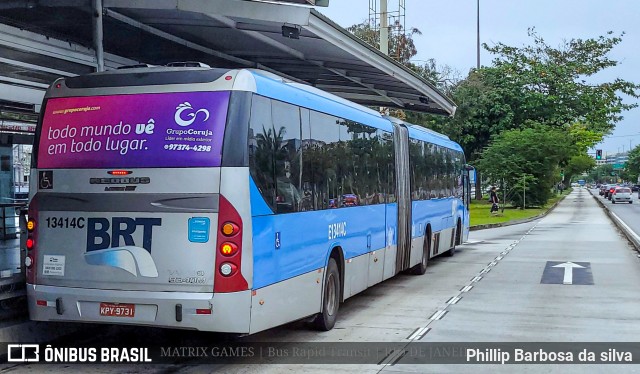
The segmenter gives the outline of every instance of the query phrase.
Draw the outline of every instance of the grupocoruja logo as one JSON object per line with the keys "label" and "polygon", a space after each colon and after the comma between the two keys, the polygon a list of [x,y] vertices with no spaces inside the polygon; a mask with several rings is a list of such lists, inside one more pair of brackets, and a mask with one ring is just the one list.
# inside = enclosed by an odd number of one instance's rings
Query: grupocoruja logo
{"label": "grupocoruja logo", "polygon": [[[188,102],[184,102],[176,108],[176,112],[174,118],[176,123],[180,126],[185,127],[189,126],[195,122],[198,113],[202,112],[205,116],[202,122],[206,122],[209,118],[210,115],[208,110],[204,109],[200,109],[194,112],[192,105]],[[187,112],[186,116],[191,118],[187,120],[182,118],[183,112]]]}

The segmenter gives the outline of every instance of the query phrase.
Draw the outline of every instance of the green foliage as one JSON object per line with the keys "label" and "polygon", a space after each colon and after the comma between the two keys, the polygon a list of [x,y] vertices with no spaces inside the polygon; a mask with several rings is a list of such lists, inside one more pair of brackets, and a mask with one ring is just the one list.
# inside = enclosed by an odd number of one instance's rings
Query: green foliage
{"label": "green foliage", "polygon": [[636,182],[638,177],[640,174],[640,146],[637,146],[631,150],[628,155],[628,160],[626,164],[626,170],[628,174],[627,179]]}
{"label": "green foliage", "polygon": [[506,199],[515,206],[523,207],[524,187],[526,183],[526,194],[527,206],[543,206],[551,196],[551,191],[555,184],[560,181],[560,174],[559,165],[567,164],[575,152],[575,146],[572,146],[570,137],[566,132],[547,126],[538,125],[530,128],[508,130],[495,137],[492,144],[483,153],[477,164],[487,178],[495,183],[501,183],[506,192]]}
{"label": "green foliage", "polygon": [[579,175],[585,172],[592,170],[596,165],[595,159],[584,153],[578,155],[572,156],[564,170],[565,170],[565,181],[571,181],[573,176]]}
{"label": "green foliage", "polygon": [[638,85],[621,79],[597,84],[585,80],[605,69],[617,66],[618,62],[607,57],[612,49],[622,41],[622,35],[616,37],[609,33],[596,39],[572,39],[563,43],[559,48],[550,47],[535,31],[530,29],[529,34],[533,39],[533,45],[516,48],[499,43],[492,47],[485,46],[486,50],[498,56],[493,61],[493,69],[497,69],[505,76],[508,85],[519,87],[520,98],[512,102],[515,115],[514,121],[522,124],[529,120],[552,126],[563,126],[580,121],[589,130],[606,134],[613,130],[615,124],[622,119],[621,112],[637,107],[637,104],[624,104],[620,94],[638,97]]}
{"label": "green foliage", "polygon": [[[523,174],[533,186],[533,195],[526,197],[531,204],[542,205],[548,199],[552,186],[561,181],[560,172],[565,171],[565,181],[595,167],[593,159],[585,153],[610,133],[621,119],[624,111],[637,107],[636,103],[623,103],[623,95],[639,98],[640,85],[620,79],[596,83],[593,77],[604,70],[620,64],[608,55],[622,40],[623,34],[617,36],[610,32],[596,38],[567,40],[557,47],[552,47],[532,29],[528,30],[533,43],[516,48],[499,42],[491,48],[485,44],[484,48],[495,56],[491,66],[471,70],[465,80],[449,79],[453,72],[447,67],[439,69],[433,60],[419,66],[408,61],[417,53],[412,37],[421,32],[413,28],[403,40],[390,38],[390,55],[416,72],[420,76],[433,82],[459,105],[454,118],[409,112],[396,114],[409,122],[424,126],[445,134],[463,146],[467,161],[478,166],[478,173],[495,182],[504,180],[514,204],[521,205],[524,186]],[[377,48],[379,44],[379,34],[366,23],[351,26],[350,31]],[[626,177],[640,174],[640,150],[636,161],[631,160]],[[603,168],[592,174],[595,178],[604,178]]]}
{"label": "green foliage", "polygon": [[572,140],[580,152],[585,152],[589,149],[593,147],[600,142],[601,142],[604,134],[600,132],[587,129],[587,125],[580,123],[575,123],[567,127]]}
{"label": "green foliage", "polygon": [[[572,39],[554,49],[530,29],[533,44],[529,46],[513,47],[500,43],[493,47],[484,47],[496,56],[491,66],[471,71],[468,77],[453,89],[453,99],[458,105],[457,116],[448,122],[439,125],[447,134],[462,145],[469,160],[479,166],[479,172],[495,179],[497,171],[487,169],[487,159],[492,158],[491,153],[482,156],[482,162],[475,162],[483,152],[487,152],[494,147],[487,148],[497,135],[515,129],[524,130],[541,125],[561,131],[564,145],[552,141],[555,147],[561,147],[564,156],[553,162],[542,162],[523,147],[516,148],[524,154],[501,152],[514,164],[531,161],[539,167],[545,167],[548,175],[560,175],[558,170],[568,167],[568,176],[588,170],[584,156],[587,149],[601,141],[604,136],[612,131],[616,123],[622,119],[621,113],[638,105],[622,103],[622,95],[638,97],[639,85],[619,79],[597,84],[586,82],[589,78],[607,68],[616,66],[618,62],[608,57],[609,53],[623,39],[610,35],[589,39]],[[552,178],[540,177],[537,182],[542,188],[539,196],[543,202],[546,188],[553,185]],[[506,170],[500,174],[514,173],[515,166],[503,165]],[[515,188],[515,179],[509,183]],[[580,156],[572,161],[572,156]],[[526,166],[519,169],[530,169]]]}
{"label": "green foliage", "polygon": [[[471,202],[470,211],[470,224],[473,226],[500,223],[524,219],[531,218],[546,212],[559,200],[570,193],[572,189],[566,189],[562,195],[558,195],[552,198],[544,207],[532,208],[527,208],[526,210],[516,209],[512,207],[507,207],[497,215],[489,213],[491,204],[484,200],[475,200]],[[526,206],[530,206],[528,202]]]}
{"label": "green foliage", "polygon": [[597,183],[610,183],[615,181],[615,178],[611,174],[613,171],[613,165],[608,164],[598,166],[592,170],[588,175],[588,179],[596,182]]}
{"label": "green foliage", "polygon": [[[409,60],[417,54],[417,49],[413,40],[413,36],[422,34],[420,30],[416,28],[410,28],[407,32],[400,35],[390,34],[389,37],[389,56],[393,58],[400,63],[405,64],[409,62]],[[380,48],[380,31],[373,29],[367,21],[348,27],[347,30],[368,44],[379,50]]]}

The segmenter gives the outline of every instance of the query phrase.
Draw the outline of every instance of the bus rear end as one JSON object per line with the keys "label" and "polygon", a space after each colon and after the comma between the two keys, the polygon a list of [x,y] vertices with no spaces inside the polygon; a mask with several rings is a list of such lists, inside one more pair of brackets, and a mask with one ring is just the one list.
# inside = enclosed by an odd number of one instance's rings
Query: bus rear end
{"label": "bus rear end", "polygon": [[[249,174],[246,168],[223,167],[223,147],[228,120],[236,117],[229,103],[247,94],[232,91],[237,72],[165,69],[160,72],[135,71],[100,74],[57,81],[47,93],[37,133],[33,164],[26,265],[30,318],[43,321],[68,321],[147,325],[239,333],[249,333],[251,296],[249,291],[251,266],[249,245],[250,229],[247,209],[236,208],[249,197],[243,183],[226,193],[220,190],[221,175]],[[178,84],[186,79],[191,84]]]}

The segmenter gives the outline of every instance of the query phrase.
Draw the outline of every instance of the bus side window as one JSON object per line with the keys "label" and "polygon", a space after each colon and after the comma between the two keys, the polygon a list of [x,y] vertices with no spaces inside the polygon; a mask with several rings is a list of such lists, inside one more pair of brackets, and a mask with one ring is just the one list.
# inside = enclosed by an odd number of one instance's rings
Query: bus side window
{"label": "bus side window", "polygon": [[272,111],[271,115],[274,128],[274,137],[272,140],[272,145],[274,154],[276,189],[276,213],[288,213],[301,211],[301,202],[300,192],[302,189],[302,161],[301,132],[300,111],[299,107],[274,100],[272,102]]}
{"label": "bus side window", "polygon": [[253,179],[267,204],[275,211],[275,178],[273,145],[274,131],[271,116],[271,100],[254,94],[252,101],[249,136],[249,160],[250,172]]}

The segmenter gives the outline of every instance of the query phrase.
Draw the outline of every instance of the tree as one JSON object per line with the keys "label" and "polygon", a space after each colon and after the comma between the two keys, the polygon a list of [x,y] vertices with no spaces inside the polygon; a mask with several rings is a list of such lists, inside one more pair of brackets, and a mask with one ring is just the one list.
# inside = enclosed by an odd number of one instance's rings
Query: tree
{"label": "tree", "polygon": [[[397,34],[389,34],[389,56],[402,64],[407,64],[417,53],[417,49],[413,40],[413,36],[422,34],[420,30],[416,28],[410,28],[408,32]],[[379,50],[380,48],[380,31],[372,28],[368,21],[363,21],[362,23],[353,25],[347,28],[347,30],[368,44]]]}
{"label": "tree", "polygon": [[478,160],[477,165],[494,184],[501,184],[506,192],[506,199],[516,206],[523,207],[523,186],[526,180],[526,198],[528,206],[542,206],[550,199],[552,187],[560,181],[560,170],[559,166],[567,163],[575,152],[570,138],[566,132],[545,125],[538,125],[530,128],[507,130],[494,137],[491,145],[483,152],[482,157]]}
{"label": "tree", "polygon": [[595,84],[586,80],[605,69],[615,66],[619,63],[607,57],[612,49],[621,42],[622,36],[615,37],[611,34],[589,39],[570,39],[557,48],[551,47],[531,29],[529,34],[533,39],[532,46],[514,47],[499,43],[493,47],[483,46],[496,56],[491,66],[471,71],[468,77],[453,89],[453,99],[458,105],[457,115],[450,122],[441,125],[441,129],[463,146],[468,160],[474,162],[497,134],[513,129],[524,129],[541,124],[571,132],[580,147],[574,148],[579,155],[586,145],[593,145],[602,140],[603,136],[611,132],[617,122],[622,119],[621,113],[638,105],[622,103],[622,94],[637,98],[639,86],[621,79]]}
{"label": "tree", "polygon": [[613,175],[612,177],[613,169],[613,165],[607,164],[598,166],[589,173],[588,178],[598,183],[609,183],[613,181]]}
{"label": "tree", "polygon": [[640,175],[640,146],[637,146],[631,150],[628,155],[628,160],[626,164],[626,169],[629,175],[629,179],[635,183],[638,179],[638,175]]}
{"label": "tree", "polygon": [[575,176],[591,170],[596,166],[595,160],[590,156],[586,154],[580,154],[572,157],[565,168],[564,177],[564,181],[571,181],[573,176]]}
{"label": "tree", "polygon": [[508,79],[509,83],[521,89],[521,99],[511,103],[516,104],[514,121],[519,124],[532,120],[538,123],[554,126],[564,126],[579,121],[586,125],[587,129],[606,134],[612,131],[616,123],[622,119],[621,112],[637,107],[637,104],[624,104],[621,93],[638,99],[638,85],[618,78],[611,82],[593,83],[587,79],[607,68],[618,66],[619,62],[609,58],[609,54],[615,46],[621,42],[624,34],[614,37],[612,32],[598,38],[584,39],[573,39],[566,41],[558,48],[551,47],[531,28],[528,35],[533,38],[533,45],[516,48],[499,43],[492,47],[483,46],[490,52],[498,56],[493,60],[493,68],[498,70]]}

